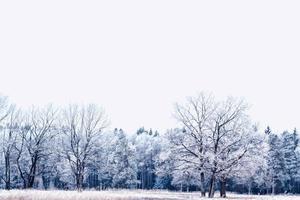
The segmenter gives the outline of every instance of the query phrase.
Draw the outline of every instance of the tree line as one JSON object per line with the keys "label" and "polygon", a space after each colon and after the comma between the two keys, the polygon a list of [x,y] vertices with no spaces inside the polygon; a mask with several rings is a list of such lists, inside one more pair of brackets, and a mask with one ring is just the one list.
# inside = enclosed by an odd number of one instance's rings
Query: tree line
{"label": "tree line", "polygon": [[202,196],[214,197],[216,189],[220,191],[220,197],[226,197],[226,190],[244,193],[266,194],[289,193],[300,193],[300,158],[299,137],[296,129],[291,132],[285,131],[281,134],[273,133],[269,127],[262,133],[248,116],[248,105],[241,99],[230,97],[224,100],[216,100],[212,94],[201,93],[194,97],[188,97],[185,102],[176,104],[173,115],[178,120],[178,126],[168,130],[164,133],[142,127],[134,133],[126,133],[121,129],[108,130],[109,121],[107,116],[102,108],[94,104],[84,105],[71,105],[61,108],[50,105],[43,107],[33,107],[28,110],[23,110],[10,103],[7,97],[0,96],[0,187],[8,190],[13,188],[64,189],[94,189],[101,190],[111,188],[161,189],[188,191],[201,191]]}

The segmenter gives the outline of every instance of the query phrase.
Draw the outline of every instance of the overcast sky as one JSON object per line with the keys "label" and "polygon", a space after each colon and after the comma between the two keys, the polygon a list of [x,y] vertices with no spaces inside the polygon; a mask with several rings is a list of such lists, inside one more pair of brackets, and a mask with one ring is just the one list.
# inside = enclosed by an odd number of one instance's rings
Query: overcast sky
{"label": "overcast sky", "polygon": [[38,1],[0,1],[0,93],[9,96],[12,101],[24,107],[34,104],[42,105],[51,102],[59,104],[92,102],[103,106],[111,120],[111,128],[118,127],[131,132],[141,126],[162,130],[176,126],[171,114],[174,102],[183,100],[187,96],[194,95],[203,90],[212,92],[218,97],[224,97],[228,95],[243,97],[252,105],[250,112],[252,119],[259,122],[263,128],[268,124],[275,130],[293,129],[297,125],[300,129],[300,97],[299,93],[300,41],[300,1],[254,1],[177,1],[173,0],[129,1],[66,1],[60,0]]}

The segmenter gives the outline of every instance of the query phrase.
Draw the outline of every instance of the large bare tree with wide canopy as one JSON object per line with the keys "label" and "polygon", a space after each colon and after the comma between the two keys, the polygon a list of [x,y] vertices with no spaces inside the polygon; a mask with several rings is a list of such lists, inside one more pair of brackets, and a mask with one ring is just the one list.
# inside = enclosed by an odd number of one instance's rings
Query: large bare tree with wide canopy
{"label": "large bare tree with wide canopy", "polygon": [[180,164],[184,163],[194,168],[199,170],[201,183],[200,187],[202,196],[205,196],[205,185],[209,176],[209,197],[214,197],[214,189],[216,178],[219,178],[221,182],[221,196],[225,197],[226,172],[229,173],[233,167],[237,166],[240,160],[248,153],[250,148],[255,148],[254,135],[254,130],[251,125],[247,112],[248,106],[243,100],[229,97],[224,101],[216,101],[214,97],[210,94],[201,93],[195,97],[189,97],[184,104],[176,104],[175,109],[175,116],[183,128],[180,138],[176,133],[176,137],[171,137],[171,141],[177,149],[178,154],[177,158]]}

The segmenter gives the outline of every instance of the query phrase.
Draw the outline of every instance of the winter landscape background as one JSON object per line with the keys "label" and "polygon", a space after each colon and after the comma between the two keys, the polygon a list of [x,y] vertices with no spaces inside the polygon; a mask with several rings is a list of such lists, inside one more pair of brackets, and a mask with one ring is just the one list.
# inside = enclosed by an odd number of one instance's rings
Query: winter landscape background
{"label": "winter landscape background", "polygon": [[274,133],[269,126],[261,133],[256,125],[252,123],[247,113],[248,106],[243,99],[229,97],[224,100],[216,100],[212,94],[200,93],[194,97],[189,97],[182,104],[176,103],[173,116],[178,120],[179,127],[170,129],[165,133],[160,133],[154,129],[141,127],[134,133],[125,133],[122,129],[106,130],[109,120],[104,110],[94,104],[84,105],[70,105],[66,107],[57,107],[50,105],[43,107],[33,107],[29,110],[18,109],[16,105],[10,103],[6,97],[0,97],[1,123],[1,186],[5,189],[45,189],[76,190],[139,189],[161,189],[179,191],[200,191],[202,196],[214,197],[216,190],[220,191],[220,197],[226,197],[226,191],[251,194],[295,194],[300,193],[300,159],[299,136],[297,130]]}
{"label": "winter landscape background", "polygon": [[261,0],[244,1],[236,0],[221,1],[137,0],[83,1],[79,0],[17,1],[0,1],[0,199],[187,199],[216,198],[253,199],[297,199],[300,193],[300,146],[298,129],[300,125],[299,117],[300,109],[299,80],[300,52],[299,1]]}

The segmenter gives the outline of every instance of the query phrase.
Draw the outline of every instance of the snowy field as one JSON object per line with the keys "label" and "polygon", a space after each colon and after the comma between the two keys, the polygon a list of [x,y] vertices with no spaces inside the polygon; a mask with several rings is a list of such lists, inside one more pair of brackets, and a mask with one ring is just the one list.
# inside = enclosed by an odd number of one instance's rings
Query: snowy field
{"label": "snowy field", "polygon": [[[194,200],[209,199],[207,198],[200,198],[200,193],[182,193],[178,192],[158,191],[129,190],[122,190],[100,191],[86,191],[82,192],[70,191],[50,191],[28,190],[16,190],[8,191],[0,190],[0,200],[163,200]],[[280,200],[300,200],[300,196],[287,196],[283,195],[279,196],[256,196],[229,194],[227,199],[254,200],[267,200],[271,199]],[[220,199],[218,196],[214,199]]]}

